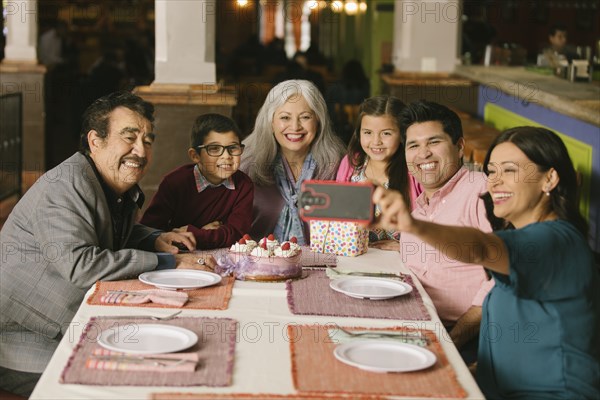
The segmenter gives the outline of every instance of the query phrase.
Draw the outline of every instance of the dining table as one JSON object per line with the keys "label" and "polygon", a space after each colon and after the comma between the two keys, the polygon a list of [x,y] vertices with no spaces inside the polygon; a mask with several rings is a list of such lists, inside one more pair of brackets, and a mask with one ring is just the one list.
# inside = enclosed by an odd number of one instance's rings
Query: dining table
{"label": "dining table", "polygon": [[[413,287],[413,300],[418,301],[422,308],[407,308],[397,316],[392,309],[375,318],[360,314],[363,309],[376,314],[388,303],[371,299],[354,299],[330,289],[328,275],[341,275],[325,271],[324,265],[307,265],[301,279],[284,282],[234,281],[224,305],[208,307],[143,307],[135,304],[118,306],[89,301],[96,293],[99,283],[89,290],[33,392],[30,399],[151,399],[270,398],[449,398],[484,399],[483,395],[444,327],[431,300],[419,282],[402,262],[399,252],[369,248],[365,254],[355,257],[332,256],[335,271],[403,274]],[[144,374],[139,372],[140,380],[127,381],[129,375],[108,375],[108,381],[86,381],[80,376],[86,368],[75,363],[74,356],[89,344],[91,320],[98,331],[106,321],[129,323],[173,323],[185,327],[194,321],[210,334],[207,321],[224,321],[226,334],[213,335],[201,350],[220,354],[199,363],[197,369],[212,376],[195,381],[181,379],[187,372],[165,372],[150,381],[143,379]],[[400,372],[386,373],[366,371],[338,361],[331,353],[338,345],[330,334],[337,326],[369,331],[425,332],[437,351],[438,363],[423,372]],[[357,304],[356,311],[344,314],[322,312],[331,301],[332,296],[341,296],[342,303]],[[178,310],[182,312],[170,321],[146,320],[147,315],[165,316]],[[305,292],[310,279],[320,279],[321,287],[313,292]],[[306,296],[307,307],[300,311],[302,296]],[[87,373],[90,380],[105,371]],[[120,282],[109,282],[117,288]],[[204,385],[202,379],[212,382]]]}

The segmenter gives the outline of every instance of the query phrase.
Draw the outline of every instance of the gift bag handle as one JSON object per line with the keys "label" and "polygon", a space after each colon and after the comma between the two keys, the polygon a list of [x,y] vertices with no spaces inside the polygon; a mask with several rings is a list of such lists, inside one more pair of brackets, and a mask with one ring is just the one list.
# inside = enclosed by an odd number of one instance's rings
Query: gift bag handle
{"label": "gift bag handle", "polygon": [[326,221],[327,227],[326,227],[324,236],[322,241],[320,245],[321,246],[320,251],[320,253],[324,254],[325,252],[326,245],[330,227],[330,221]]}

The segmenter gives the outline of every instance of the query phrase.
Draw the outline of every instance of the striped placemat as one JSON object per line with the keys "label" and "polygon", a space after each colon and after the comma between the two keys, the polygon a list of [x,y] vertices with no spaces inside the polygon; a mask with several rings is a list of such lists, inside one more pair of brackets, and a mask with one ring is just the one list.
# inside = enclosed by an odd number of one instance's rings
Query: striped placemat
{"label": "striped placemat", "polygon": [[[209,386],[218,387],[231,385],[233,370],[237,325],[237,321],[229,318],[211,318],[205,317],[177,318],[167,321],[155,321],[148,318],[135,318],[93,317],[87,324],[64,369],[61,374],[60,382],[73,384],[121,386]],[[136,326],[142,324],[157,324],[178,326],[190,330],[198,335],[198,343],[185,351],[186,353],[197,351],[200,361],[195,371],[167,373],[163,371],[103,370],[92,368],[86,368],[86,363],[92,354],[99,346],[97,342],[102,331],[122,329],[126,332],[131,332],[129,340],[134,340]],[[121,340],[127,340],[126,336]]]}
{"label": "striped placemat", "polygon": [[329,288],[330,280],[324,271],[314,270],[304,272],[307,278],[290,281],[286,283],[289,310],[294,314],[351,317],[392,319],[405,320],[431,320],[420,294],[414,285],[411,276],[404,275],[404,281],[414,287],[412,293],[386,300],[370,300],[353,298]]}
{"label": "striped placemat", "polygon": [[[466,392],[458,382],[456,375],[433,331],[419,330],[431,340],[427,348],[437,356],[437,363],[425,370],[399,373],[381,373],[365,371],[346,364],[336,359],[333,352],[337,344],[330,338],[327,325],[289,325],[288,336],[295,339],[290,341],[293,380],[296,390],[301,392],[355,395],[391,395],[411,397],[458,398],[466,398]],[[396,328],[388,330],[396,331],[409,329]],[[353,327],[350,329],[365,330],[370,329]]]}
{"label": "striped placemat", "polygon": [[[181,308],[186,309],[206,309],[223,310],[228,308],[229,301],[231,297],[233,285],[235,281],[233,277],[223,277],[222,281],[216,285],[193,290],[186,291],[189,297],[188,302]],[[87,303],[91,305],[114,306],[132,306],[132,304],[122,303],[101,303],[100,298],[109,291],[119,290],[126,291],[132,291],[150,289],[155,287],[143,283],[138,280],[126,280],[122,281],[97,281],[94,292],[88,299]],[[175,306],[153,303],[134,304],[135,307],[162,308],[180,308]]]}

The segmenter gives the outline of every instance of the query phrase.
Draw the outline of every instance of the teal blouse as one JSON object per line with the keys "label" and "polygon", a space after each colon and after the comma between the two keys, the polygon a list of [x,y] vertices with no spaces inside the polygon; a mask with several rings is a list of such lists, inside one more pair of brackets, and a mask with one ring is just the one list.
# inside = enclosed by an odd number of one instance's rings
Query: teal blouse
{"label": "teal blouse", "polygon": [[586,239],[568,222],[560,220],[530,224],[522,229],[494,232],[504,241],[509,253],[510,275],[492,273],[496,283],[484,302],[479,345],[477,380],[486,397],[490,399],[600,399],[600,277]]}

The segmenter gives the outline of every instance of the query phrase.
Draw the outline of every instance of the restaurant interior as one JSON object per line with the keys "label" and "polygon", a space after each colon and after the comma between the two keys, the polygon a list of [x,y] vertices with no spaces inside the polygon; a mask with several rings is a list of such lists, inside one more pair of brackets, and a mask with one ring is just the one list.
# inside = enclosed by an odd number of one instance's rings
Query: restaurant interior
{"label": "restaurant interior", "polygon": [[[299,2],[288,2],[297,6],[288,6],[291,23],[285,26],[285,22],[269,17],[278,12],[268,2],[227,0],[216,2],[217,20],[215,34],[217,79],[225,85],[234,85],[238,91],[238,103],[233,115],[245,134],[251,131],[257,105],[262,103],[265,88],[245,90],[245,84],[270,84],[280,75],[285,73],[286,64],[296,51],[308,52],[308,68],[321,75],[326,84],[340,80],[344,62],[355,59],[361,62],[371,82],[371,95],[382,93],[381,74],[394,70],[391,58],[394,1],[329,2],[328,6],[310,4],[302,11]],[[38,8],[39,36],[53,28],[57,21],[66,21],[65,65],[46,81],[45,104],[59,110],[63,117],[46,121],[46,168],[54,167],[77,148],[79,114],[90,99],[115,88],[132,88],[153,82],[154,24],[154,0],[109,1],[96,4],[73,0],[39,1]],[[535,65],[536,57],[547,43],[547,33],[552,24],[559,22],[567,26],[569,43],[578,48],[598,50],[600,6],[594,1],[540,1],[528,2],[487,0],[483,1],[463,1],[461,12],[461,48],[456,51],[464,63],[483,64],[486,45],[492,45],[497,56],[492,64],[518,66]],[[93,70],[105,56],[111,59],[118,71],[110,82],[94,82]],[[274,7],[282,7],[284,2],[271,2]],[[306,20],[293,16],[305,12]],[[377,48],[371,48],[372,39],[377,39]],[[271,49],[279,44],[281,53]]]}
{"label": "restaurant interior", "polygon": [[[596,0],[473,0],[439,1],[430,9],[421,1],[393,0],[216,0],[208,12],[213,15],[213,34],[204,38],[202,45],[213,50],[214,79],[183,84],[156,85],[159,55],[156,22],[162,0],[109,0],[97,2],[82,0],[35,0],[37,61],[12,59],[5,47],[11,44],[8,18],[19,12],[14,2],[3,0],[2,34],[0,38],[0,113],[0,155],[0,228],[19,199],[40,176],[78,150],[82,111],[95,99],[117,90],[132,90],[158,104],[159,131],[174,137],[163,149],[141,186],[149,200],[163,175],[188,159],[184,151],[177,151],[187,144],[192,117],[212,110],[233,117],[245,137],[252,132],[256,116],[271,87],[285,79],[307,79],[315,82],[327,100],[338,133],[345,141],[354,124],[359,105],[340,103],[328,95],[336,84],[343,83],[348,62],[358,62],[367,78],[370,95],[391,94],[407,103],[424,98],[450,106],[461,117],[466,141],[465,161],[471,168],[480,170],[489,145],[502,130],[517,125],[547,126],[561,135],[578,172],[580,209],[590,225],[590,244],[600,264],[600,3]],[[565,65],[551,66],[543,61],[550,29],[558,24],[567,31],[571,55]],[[40,48],[44,35],[54,32],[62,44],[60,60],[43,63]],[[476,389],[468,388],[469,396],[478,397]],[[445,61],[435,53],[450,52]],[[21,97],[14,104],[9,101],[16,93]]]}

